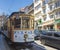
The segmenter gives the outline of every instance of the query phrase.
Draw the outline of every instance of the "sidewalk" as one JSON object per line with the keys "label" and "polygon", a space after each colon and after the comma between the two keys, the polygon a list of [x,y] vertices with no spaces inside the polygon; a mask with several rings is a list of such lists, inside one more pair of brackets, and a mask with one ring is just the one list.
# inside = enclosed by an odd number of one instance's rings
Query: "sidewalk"
{"label": "sidewalk", "polygon": [[10,50],[9,46],[8,45],[4,39],[4,38],[1,34],[0,36],[0,50]]}
{"label": "sidewalk", "polygon": [[46,45],[41,44],[40,40],[36,40],[35,43],[37,43],[37,44],[45,47],[46,49],[47,50],[58,50],[49,46],[44,46]]}
{"label": "sidewalk", "polygon": [[0,36],[0,50],[6,50],[4,43],[2,36],[1,34]]}

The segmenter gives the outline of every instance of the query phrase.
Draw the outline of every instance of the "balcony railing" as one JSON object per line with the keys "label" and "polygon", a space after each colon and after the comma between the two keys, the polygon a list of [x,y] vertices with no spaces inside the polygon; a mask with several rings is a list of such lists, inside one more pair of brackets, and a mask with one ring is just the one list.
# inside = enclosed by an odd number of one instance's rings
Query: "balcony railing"
{"label": "balcony railing", "polygon": [[33,8],[29,10],[28,13],[34,10],[34,8]]}
{"label": "balcony railing", "polygon": [[60,13],[59,15],[55,15],[55,19],[56,19],[60,18]]}
{"label": "balcony railing", "polygon": [[49,0],[48,3],[49,4],[55,1],[56,0]]}
{"label": "balcony railing", "polygon": [[46,16],[46,12],[44,12],[43,11],[42,16]]}
{"label": "balcony railing", "polygon": [[51,9],[50,9],[48,13],[49,13],[49,14],[54,12],[56,10],[60,10],[60,6],[55,7],[57,6],[55,6]]}
{"label": "balcony railing", "polygon": [[58,6],[56,7],[55,5],[55,10],[60,9],[60,6]]}
{"label": "balcony railing", "polygon": [[53,9],[50,9],[48,13],[50,14],[54,12],[55,10],[55,8],[51,8]]}

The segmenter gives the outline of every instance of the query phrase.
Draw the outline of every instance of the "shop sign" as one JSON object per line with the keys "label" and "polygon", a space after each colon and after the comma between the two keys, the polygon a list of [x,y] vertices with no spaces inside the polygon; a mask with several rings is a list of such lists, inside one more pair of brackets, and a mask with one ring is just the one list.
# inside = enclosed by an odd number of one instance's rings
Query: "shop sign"
{"label": "shop sign", "polygon": [[60,19],[56,20],[55,19],[55,23],[60,23]]}

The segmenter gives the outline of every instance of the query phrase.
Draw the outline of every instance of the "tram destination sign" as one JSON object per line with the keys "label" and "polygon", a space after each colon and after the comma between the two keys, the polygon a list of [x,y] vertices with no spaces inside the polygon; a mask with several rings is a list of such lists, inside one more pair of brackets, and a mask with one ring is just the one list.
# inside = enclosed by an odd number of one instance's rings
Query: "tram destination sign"
{"label": "tram destination sign", "polygon": [[21,19],[30,19],[30,17],[24,17]]}

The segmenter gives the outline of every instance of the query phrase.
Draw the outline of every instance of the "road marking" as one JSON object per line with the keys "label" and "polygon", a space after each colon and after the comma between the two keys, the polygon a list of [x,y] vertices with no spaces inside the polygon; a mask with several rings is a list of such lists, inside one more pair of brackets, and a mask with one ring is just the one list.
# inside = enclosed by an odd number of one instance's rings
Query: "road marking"
{"label": "road marking", "polygon": [[44,46],[38,45],[36,43],[32,44],[40,48],[45,49]]}

